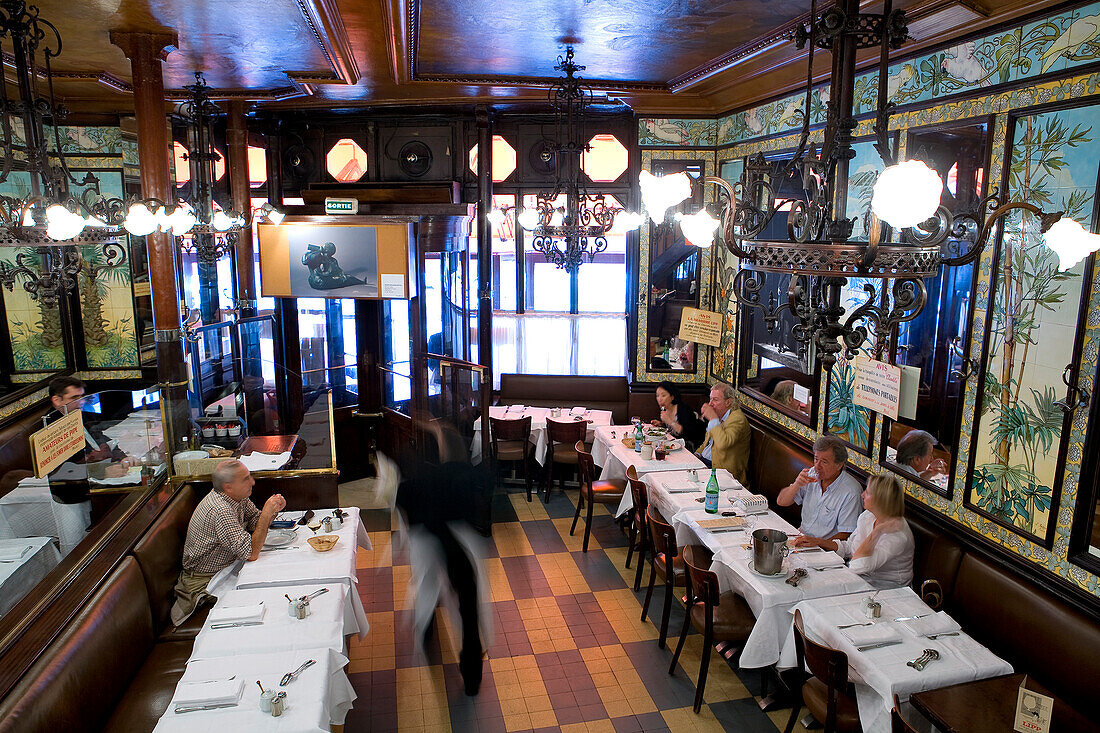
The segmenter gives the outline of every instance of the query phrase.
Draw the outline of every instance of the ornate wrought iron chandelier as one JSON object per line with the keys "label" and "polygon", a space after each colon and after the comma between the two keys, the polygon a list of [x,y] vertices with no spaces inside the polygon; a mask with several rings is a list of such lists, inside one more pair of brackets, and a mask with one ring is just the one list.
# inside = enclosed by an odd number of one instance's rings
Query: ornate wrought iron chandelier
{"label": "ornate wrought iron chandelier", "polygon": [[[937,276],[941,266],[963,265],[976,261],[999,224],[1012,212],[1026,209],[1037,217],[1047,245],[1059,253],[1064,269],[1098,247],[1100,238],[1086,233],[1080,225],[1021,201],[1009,203],[995,188],[974,211],[954,212],[939,204],[943,181],[922,163],[909,161],[898,164],[889,139],[888,54],[907,40],[906,16],[887,1],[881,14],[859,13],[859,0],[844,0],[818,16],[814,2],[809,25],[798,29],[794,39],[799,48],[810,44],[805,103],[800,141],[793,157],[778,175],[784,177],[801,174],[803,198],[784,200],[778,197],[769,166],[761,153],[749,160],[739,181],[735,185],[715,176],[703,179],[722,188],[726,199],[720,222],[726,247],[742,261],[732,287],[739,304],[762,310],[766,327],[775,329],[784,310],[795,316],[794,337],[804,346],[814,345],[824,367],[830,370],[841,353],[848,359],[867,349],[880,360],[894,328],[919,316],[927,301],[924,279]],[[856,219],[847,217],[847,187],[854,129],[853,98],[857,49],[880,47],[875,146],[887,167],[879,178],[867,223],[868,241],[851,241]],[[808,141],[814,48],[832,50],[831,97],[820,151]],[[867,301],[847,312],[840,298],[850,276],[880,282],[863,286]],[[761,298],[766,272],[789,276],[786,302]],[[760,239],[769,222],[784,208],[787,212],[787,240]]]}
{"label": "ornate wrought iron chandelier", "polygon": [[224,113],[210,98],[209,88],[200,72],[195,72],[195,83],[184,87],[190,96],[177,106],[173,118],[186,126],[188,131],[189,151],[186,156],[190,164],[192,185],[189,197],[170,205],[157,199],[145,199],[132,205],[126,218],[126,227],[131,233],[145,235],[155,230],[170,231],[176,238],[182,252],[194,253],[200,264],[212,265],[231,251],[237,242],[241,230],[250,227],[255,216],[263,217],[273,224],[279,224],[283,218],[282,213],[268,203],[246,214],[218,207],[214,197],[215,163],[221,158],[214,145],[213,122]]}
{"label": "ornate wrought iron chandelier", "polygon": [[582,156],[589,148],[584,126],[586,112],[592,100],[592,92],[575,73],[586,68],[573,63],[574,51],[572,46],[567,46],[565,56],[559,56],[555,70],[564,72],[564,76],[548,90],[548,98],[556,116],[555,142],[545,150],[554,160],[555,184],[553,189],[541,191],[537,196],[535,208],[521,214],[519,223],[533,234],[532,247],[542,253],[547,261],[569,272],[576,271],[587,257],[589,261],[608,247],[606,237],[622,209],[605,200],[604,194],[589,194],[582,169]]}
{"label": "ornate wrought iron chandelier", "polygon": [[[9,98],[7,82],[0,84],[0,119],[3,131],[3,159],[0,182],[18,195],[0,195],[0,248],[21,248],[14,257],[14,265],[0,260],[0,284],[11,291],[17,282],[33,298],[52,308],[63,295],[76,287],[78,274],[91,268],[81,254],[78,245],[99,245],[103,250],[102,262],[115,267],[125,261],[126,249],[117,242],[118,228],[110,212],[122,202],[102,197],[99,180],[89,172],[80,180],[71,173],[62,151],[59,127],[68,110],[54,102],[51,60],[61,54],[62,40],[55,26],[40,17],[38,7],[26,5],[23,0],[0,0],[0,39],[11,39],[10,58],[15,71],[18,98]],[[39,78],[46,80],[46,90],[40,90]],[[38,67],[39,52],[44,66]],[[52,135],[47,136],[46,128],[52,128]],[[47,141],[53,139],[52,152]]]}

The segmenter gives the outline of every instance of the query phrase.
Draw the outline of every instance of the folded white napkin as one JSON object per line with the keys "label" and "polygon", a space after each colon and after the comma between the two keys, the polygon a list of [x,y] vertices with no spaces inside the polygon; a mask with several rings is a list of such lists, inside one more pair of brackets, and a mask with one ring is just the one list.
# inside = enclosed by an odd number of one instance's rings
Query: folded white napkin
{"label": "folded white napkin", "polygon": [[280,468],[288,462],[291,456],[291,452],[287,451],[275,455],[256,452],[240,457],[240,462],[244,464],[250,471],[265,470],[274,470]]}
{"label": "folded white napkin", "polygon": [[28,554],[33,546],[29,545],[17,545],[13,547],[0,549],[0,562],[9,562],[21,559]]}
{"label": "folded white napkin", "polygon": [[842,634],[857,647],[865,645],[894,641],[900,639],[900,633],[888,623],[876,623],[869,626],[855,626],[842,630]]}
{"label": "folded white napkin", "polygon": [[791,560],[794,565],[809,568],[841,567],[845,564],[843,559],[834,552],[824,551],[820,552],[808,551],[793,553],[791,556]]}
{"label": "folded white napkin", "polygon": [[174,699],[175,706],[191,705],[206,705],[238,702],[242,693],[244,681],[240,680],[223,679],[193,683],[181,682],[177,687]]}
{"label": "folded white napkin", "polygon": [[570,414],[575,415],[583,415],[586,411],[588,409],[582,406],[577,406],[570,409]]}
{"label": "folded white napkin", "polygon": [[919,618],[906,621],[898,622],[917,636],[925,636],[958,631],[962,628],[957,622],[942,611],[937,613]]}
{"label": "folded white napkin", "polygon": [[266,611],[263,601],[255,604],[239,606],[230,606],[215,608],[209,612],[208,619],[210,623],[261,621]]}
{"label": "folded white napkin", "polygon": [[519,404],[513,404],[505,407],[505,412],[509,412],[522,413],[526,409],[525,405]]}

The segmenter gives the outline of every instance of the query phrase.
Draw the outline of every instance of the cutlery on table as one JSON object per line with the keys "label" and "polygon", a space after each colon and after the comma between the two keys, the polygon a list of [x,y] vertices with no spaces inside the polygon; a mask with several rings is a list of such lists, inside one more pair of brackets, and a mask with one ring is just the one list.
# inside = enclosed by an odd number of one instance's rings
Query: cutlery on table
{"label": "cutlery on table", "polygon": [[727,532],[744,531],[744,527],[723,527],[725,528],[720,528],[709,530],[711,534]]}
{"label": "cutlery on table", "polygon": [[228,622],[211,624],[210,629],[221,629],[263,625],[263,621],[242,621],[238,622]]}
{"label": "cutlery on table", "polygon": [[918,615],[914,615],[897,617],[892,620],[896,622],[909,621],[930,616],[931,614],[922,614]]}
{"label": "cutlery on table", "polygon": [[697,493],[700,489],[697,487],[693,488],[685,488],[669,489],[668,492],[670,494],[695,493]]}
{"label": "cutlery on table", "polygon": [[307,600],[311,600],[330,591],[325,587],[319,590],[302,597]]}
{"label": "cutlery on table", "polygon": [[835,628],[840,629],[844,629],[854,627],[864,626],[868,626],[873,625],[873,622],[862,622],[852,623],[843,625],[839,625]]}
{"label": "cutlery on table", "polygon": [[960,636],[960,632],[957,631],[953,632],[947,632],[929,635],[924,637],[930,640],[934,640],[941,637],[952,636]]}
{"label": "cutlery on table", "polygon": [[0,563],[7,563],[18,562],[22,560],[25,556],[32,548],[34,546],[28,546],[23,549],[18,558],[15,558],[0,560]]}
{"label": "cutlery on table", "polygon": [[308,660],[292,672],[285,674],[281,679],[279,685],[281,687],[285,686],[295,679],[303,671],[316,663],[314,659]]}
{"label": "cutlery on table", "polygon": [[889,641],[881,642],[859,646],[856,647],[857,650],[862,652],[879,648],[901,644],[902,640],[893,640]]}
{"label": "cutlery on table", "polygon": [[829,566],[817,568],[812,568],[817,572],[821,572],[831,570],[839,569],[843,569],[846,565],[836,565],[832,566]]}
{"label": "cutlery on table", "polygon": [[299,546],[280,546],[278,547],[266,547],[261,549],[261,552],[265,552],[285,550],[295,550],[300,549]]}
{"label": "cutlery on table", "polygon": [[923,650],[922,655],[915,659],[906,662],[907,666],[913,667],[916,671],[921,671],[932,661],[939,659],[940,655],[938,650],[928,648]]}
{"label": "cutlery on table", "polygon": [[174,712],[177,714],[219,709],[236,707],[240,704],[237,702],[226,702],[224,703],[218,703],[203,705],[182,706],[174,708]]}
{"label": "cutlery on table", "polygon": [[211,679],[195,681],[187,680],[181,681],[189,684],[203,684],[226,681],[231,681],[235,679],[236,675],[230,676],[232,677],[221,679]]}
{"label": "cutlery on table", "polygon": [[791,550],[789,554],[793,554],[805,552],[824,552],[823,548],[817,547],[809,547],[807,548],[803,548]]}

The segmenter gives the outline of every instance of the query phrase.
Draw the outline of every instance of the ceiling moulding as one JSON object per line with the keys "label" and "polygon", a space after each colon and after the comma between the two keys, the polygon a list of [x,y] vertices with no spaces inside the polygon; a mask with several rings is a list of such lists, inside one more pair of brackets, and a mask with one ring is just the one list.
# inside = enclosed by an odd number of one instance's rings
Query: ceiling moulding
{"label": "ceiling moulding", "polygon": [[379,0],[381,8],[385,32],[387,51],[392,81],[398,85],[408,82],[410,75],[404,51],[408,48],[406,27],[403,21],[408,11],[408,3],[403,0]]}
{"label": "ceiling moulding", "polygon": [[[133,89],[130,83],[112,74],[105,72],[67,72],[54,70],[52,76],[55,80],[78,81],[92,81],[122,93],[132,93]],[[11,53],[4,51],[0,56],[4,69],[5,79],[13,84],[16,82],[7,78],[7,69],[14,69],[15,60]],[[35,73],[40,79],[46,79],[46,71],[44,67],[36,66]]]}
{"label": "ceiling moulding", "polygon": [[946,0],[942,2],[934,2],[913,11],[908,17],[908,35],[917,42],[933,39],[944,33],[969,23],[989,17],[989,12],[977,3],[954,0]]}
{"label": "ceiling moulding", "polygon": [[[505,87],[529,87],[539,89],[545,89],[556,83],[557,79],[542,77],[495,76],[427,74],[416,74],[413,80],[421,82],[450,83],[467,85]],[[664,84],[638,81],[599,80],[585,78],[584,83],[593,90],[617,92],[641,91],[646,92],[669,92],[668,86]]]}
{"label": "ceiling moulding", "polygon": [[[314,88],[308,84],[300,83],[292,79],[295,85],[264,90],[260,89],[209,89],[209,99],[216,100],[274,101],[280,101],[314,95]],[[190,93],[184,89],[165,89],[165,99],[179,101],[190,99]]]}
{"label": "ceiling moulding", "polygon": [[335,0],[296,0],[298,6],[327,62],[335,76],[317,83],[335,83],[355,85],[360,78],[360,73],[354,58],[354,54]]}

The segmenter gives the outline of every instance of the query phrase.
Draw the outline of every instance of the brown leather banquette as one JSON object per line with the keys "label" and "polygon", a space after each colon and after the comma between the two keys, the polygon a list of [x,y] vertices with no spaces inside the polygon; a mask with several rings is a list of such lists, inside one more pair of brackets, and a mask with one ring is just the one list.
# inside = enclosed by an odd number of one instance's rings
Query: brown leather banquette
{"label": "brown leather banquette", "polygon": [[560,406],[582,406],[593,409],[610,410],[613,414],[612,421],[617,424],[628,422],[629,387],[625,377],[543,375],[526,374],[501,374],[499,404],[518,404],[547,407]]}
{"label": "brown leather banquette", "polygon": [[0,496],[9,492],[21,479],[31,475],[33,466],[29,440],[30,435],[42,427],[42,418],[50,409],[48,402],[23,412],[0,427]]}
{"label": "brown leather banquette", "polygon": [[23,733],[68,730],[100,730],[136,733],[152,730],[166,709],[191,653],[193,641],[205,614],[179,629],[167,629],[174,582],[178,576],[187,524],[196,504],[195,492],[187,485],[180,490],[134,548],[111,573],[88,603],[64,629],[0,704],[0,733]]}
{"label": "brown leather banquette", "polygon": [[[1027,673],[1068,704],[1083,712],[1091,708],[1100,674],[1100,619],[1026,578],[976,539],[952,532],[945,521],[937,520],[930,510],[908,500],[906,517],[916,541],[913,588],[919,592],[925,580],[934,579],[942,586],[943,607],[972,636],[1012,664],[1016,671]],[[779,491],[791,483],[799,471],[813,462],[811,446],[784,437],[752,415],[752,441],[749,466],[749,480],[751,489],[766,496],[773,507]],[[776,509],[796,527],[801,521],[798,506]],[[866,477],[853,472],[862,483]]]}

